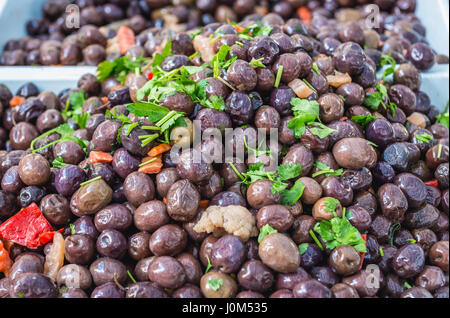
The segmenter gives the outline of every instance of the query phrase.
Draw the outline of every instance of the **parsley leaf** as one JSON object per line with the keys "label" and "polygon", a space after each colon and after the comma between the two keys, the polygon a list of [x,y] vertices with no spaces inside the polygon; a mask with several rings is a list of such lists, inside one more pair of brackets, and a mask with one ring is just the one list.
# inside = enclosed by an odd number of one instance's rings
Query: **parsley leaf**
{"label": "parsley leaf", "polygon": [[448,128],[449,128],[449,103],[448,101],[445,109],[444,112],[438,115],[437,115],[436,119],[436,123],[442,124]]}
{"label": "parsley leaf", "polygon": [[326,242],[326,248],[333,249],[342,245],[349,245],[355,248],[356,251],[363,253],[367,251],[366,247],[366,243],[362,237],[360,233],[349,221],[344,215],[341,219],[335,215],[330,221],[322,221],[318,223],[314,226],[314,231],[320,235],[322,239]]}
{"label": "parsley leaf", "polygon": [[103,82],[109,77],[114,76],[123,84],[125,81],[126,76],[130,73],[135,73],[137,69],[139,75],[143,67],[147,64],[150,59],[142,56],[132,60],[126,56],[117,58],[113,61],[104,61],[98,65],[96,74],[99,82]]}
{"label": "parsley leaf", "polygon": [[376,116],[370,115],[360,115],[358,116],[352,116],[351,120],[356,123],[360,125],[363,129],[364,128],[371,122],[376,119]]}
{"label": "parsley leaf", "polygon": [[373,93],[366,97],[365,98],[363,102],[364,106],[368,107],[373,110],[376,111],[378,110],[380,105],[385,109],[389,108],[391,111],[393,117],[395,117],[395,113],[396,111],[397,105],[389,100],[388,91],[386,86],[380,83],[376,84],[377,91]]}
{"label": "parsley leaf", "polygon": [[211,288],[215,291],[218,291],[223,284],[223,279],[217,279],[213,280],[209,280],[208,283]]}
{"label": "parsley leaf", "polygon": [[394,74],[396,65],[396,61],[395,60],[392,56],[390,52],[389,55],[382,55],[381,58],[381,65],[382,67],[389,64],[389,67],[385,69],[382,76],[382,80],[385,81],[387,76]]}
{"label": "parsley leaf", "polygon": [[264,238],[265,237],[270,234],[277,233],[279,232],[268,224],[266,224],[262,227],[261,227],[258,238],[258,243],[262,243],[261,242]]}
{"label": "parsley leaf", "polygon": [[62,157],[60,156],[58,157],[57,158],[53,160],[52,165],[55,168],[61,168],[67,165],[64,161]]}
{"label": "parsley leaf", "polygon": [[332,213],[336,211],[336,209],[340,204],[339,200],[336,199],[331,197],[327,197],[324,201],[325,205],[325,210]]}
{"label": "parsley leaf", "polygon": [[67,100],[65,109],[61,113],[66,120],[71,119],[81,128],[85,128],[87,120],[91,117],[88,113],[83,113],[82,108],[86,100],[87,96],[82,89],[81,91],[72,93],[69,96],[68,100]]}
{"label": "parsley leaf", "polygon": [[332,169],[332,168],[320,161],[316,161],[314,164],[314,166],[318,168],[320,170],[311,175],[314,178],[320,175],[325,175],[326,177],[330,177],[334,176],[336,177],[340,176],[343,172],[343,169],[341,168],[337,170]]}
{"label": "parsley leaf", "polygon": [[330,128],[321,123],[315,122],[309,122],[308,124],[311,126],[316,126],[314,127],[309,128],[309,131],[314,135],[320,138],[321,139],[323,139],[335,132],[337,132],[337,130],[333,129]]}
{"label": "parsley leaf", "polygon": [[302,174],[302,168],[300,164],[292,163],[287,163],[289,164],[280,165],[277,169],[280,180],[283,181],[295,178]]}
{"label": "parsley leaf", "polygon": [[292,110],[294,114],[294,118],[288,122],[288,128],[293,130],[295,137],[299,138],[303,135],[306,130],[306,124],[313,122],[317,119],[319,119],[320,110],[319,105],[317,101],[311,101],[304,99],[292,98],[290,102],[292,106]]}
{"label": "parsley leaf", "polygon": [[152,63],[152,67],[154,68],[161,65],[164,60],[168,57],[172,55],[172,41],[168,41],[165,45],[161,53],[156,53]]}
{"label": "parsley leaf", "polygon": [[307,243],[303,243],[298,246],[300,254],[303,255],[307,250],[309,246],[309,244]]}
{"label": "parsley leaf", "polygon": [[299,178],[289,190],[285,190],[282,194],[281,204],[286,205],[293,206],[300,198],[304,192],[305,186]]}

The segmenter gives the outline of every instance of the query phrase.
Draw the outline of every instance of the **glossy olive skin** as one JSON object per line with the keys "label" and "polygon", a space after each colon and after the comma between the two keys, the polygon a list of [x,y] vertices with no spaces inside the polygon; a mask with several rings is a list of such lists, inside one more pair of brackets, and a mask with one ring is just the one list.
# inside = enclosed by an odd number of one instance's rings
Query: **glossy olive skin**
{"label": "glossy olive skin", "polygon": [[18,275],[11,283],[9,290],[10,297],[15,298],[30,298],[56,298],[58,292],[54,283],[46,276],[42,274],[36,273],[24,273]]}
{"label": "glossy olive skin", "polygon": [[74,234],[69,236],[65,239],[65,257],[67,261],[73,264],[85,265],[89,263],[93,257],[95,252],[95,247],[94,240],[90,237],[86,235],[82,234]]}
{"label": "glossy olive skin", "polygon": [[123,231],[129,228],[132,222],[132,216],[130,212],[124,205],[118,204],[112,204],[97,212],[94,218],[94,223],[98,231],[100,232],[107,229],[114,229],[119,231]]}
{"label": "glossy olive skin", "polygon": [[[206,298],[231,298],[237,293],[238,289],[237,284],[233,278],[227,274],[219,272],[210,272],[202,276],[200,283],[200,287],[203,294]],[[222,278],[223,283],[218,290],[214,290],[208,282],[212,280],[217,280]]]}
{"label": "glossy olive skin", "polygon": [[231,235],[225,235],[216,241],[212,247],[211,252],[211,263],[213,267],[224,273],[232,273],[237,271],[240,267],[242,263],[245,259],[246,253],[245,245],[243,243],[238,237]]}
{"label": "glossy olive skin", "polygon": [[193,219],[196,215],[200,200],[200,195],[198,191],[194,185],[187,180],[183,179],[176,182],[171,186],[167,194],[167,212],[172,219],[179,221],[189,221]]}
{"label": "glossy olive skin", "polygon": [[333,295],[330,289],[325,286],[316,280],[312,279],[297,284],[294,288],[293,293],[295,298],[332,298]]}
{"label": "glossy olive skin", "polygon": [[99,286],[109,282],[114,282],[115,276],[119,283],[123,284],[127,278],[126,268],[123,263],[117,260],[111,258],[103,257],[96,260],[89,266],[89,270],[92,276],[95,285]]}
{"label": "glossy olive skin", "polygon": [[346,245],[342,245],[335,248],[330,255],[329,259],[329,263],[331,267],[336,273],[340,275],[345,276],[351,275],[355,273],[359,270],[361,259],[359,254],[353,247]]}
{"label": "glossy olive skin", "polygon": [[175,258],[168,256],[159,256],[154,259],[149,266],[148,273],[150,280],[165,288],[177,288],[181,287],[184,283],[186,279],[186,275],[183,267]]}
{"label": "glossy olive skin", "polygon": [[124,182],[124,193],[127,199],[133,206],[138,207],[143,203],[149,201],[153,199],[155,195],[155,188],[153,180],[146,174],[139,172],[133,172],[127,176]]}
{"label": "glossy olive skin", "polygon": [[178,254],[185,249],[187,242],[187,233],[180,227],[176,225],[172,224],[168,224],[161,227],[154,232],[151,236],[149,242],[149,246],[151,251],[154,255],[161,256],[166,255],[173,256]]}
{"label": "glossy olive skin", "polygon": [[90,183],[82,187],[74,193],[71,199],[70,204],[72,212],[73,213],[78,216],[82,216],[88,214],[93,214],[100,210],[108,204],[109,204],[112,198],[112,190],[103,180],[99,180]]}
{"label": "glossy olive skin", "polygon": [[92,278],[90,273],[87,268],[80,265],[73,264],[69,264],[62,267],[58,273],[57,278],[57,282],[58,286],[65,286],[69,288],[79,288],[85,290],[91,287],[92,283]]}
{"label": "glossy olive skin", "polygon": [[276,271],[281,272],[292,272],[299,266],[300,262],[300,255],[298,249],[293,241],[289,238],[283,235],[278,233],[274,233],[266,236],[261,242],[259,248],[259,255],[264,264]]}
{"label": "glossy olive skin", "polygon": [[113,230],[107,229],[100,233],[99,237],[97,238],[96,247],[98,253],[103,256],[117,259],[121,259],[126,253],[127,249],[127,240],[124,235],[120,232],[116,230],[112,229]]}
{"label": "glossy olive skin", "polygon": [[425,261],[425,257],[424,252],[422,248],[415,244],[407,244],[399,249],[393,258],[392,262],[393,268],[397,274],[401,277],[406,278],[412,277],[416,275],[421,272],[424,266]]}

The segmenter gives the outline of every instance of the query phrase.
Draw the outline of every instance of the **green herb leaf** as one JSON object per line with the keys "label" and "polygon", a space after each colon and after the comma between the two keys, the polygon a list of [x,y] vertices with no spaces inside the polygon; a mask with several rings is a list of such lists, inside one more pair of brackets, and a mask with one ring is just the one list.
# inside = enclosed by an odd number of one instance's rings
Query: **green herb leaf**
{"label": "green herb leaf", "polygon": [[335,132],[337,132],[337,130],[333,129],[330,128],[321,123],[315,122],[309,122],[308,125],[312,126],[316,126],[314,127],[309,128],[309,131],[314,135],[320,138],[321,139],[323,139]]}
{"label": "green herb leaf", "polygon": [[309,246],[309,244],[307,243],[303,243],[298,246],[300,254],[301,255],[303,255],[307,250]]}
{"label": "green herb leaf", "polygon": [[405,281],[404,286],[406,289],[410,289],[413,287],[407,282],[406,283]]}
{"label": "green herb leaf", "polygon": [[261,62],[265,59],[263,58],[262,58],[255,60],[253,59],[249,64],[255,67],[260,67],[265,68],[266,66]]}
{"label": "green herb leaf", "polygon": [[314,226],[314,230],[319,234],[326,243],[326,248],[333,249],[342,245],[349,245],[355,248],[356,251],[363,253],[367,251],[366,247],[366,243],[362,237],[359,231],[350,223],[348,219],[344,216],[342,218],[335,216],[329,221],[322,221],[318,223]]}
{"label": "green herb leaf", "polygon": [[208,255],[206,255],[207,261],[208,262],[205,272],[205,274],[209,272],[212,267],[212,265],[210,259]]}
{"label": "green herb leaf", "polygon": [[283,71],[283,67],[281,64],[278,68],[275,81],[274,83],[274,87],[277,88],[278,88],[281,81],[281,79]]}
{"label": "green herb leaf", "polygon": [[211,288],[215,291],[218,291],[223,284],[223,279],[217,279],[213,280],[209,280],[208,283]]}
{"label": "green herb leaf", "polygon": [[331,197],[327,197],[324,201],[325,205],[325,210],[332,213],[336,211],[336,209],[340,204],[339,200],[336,199]]}
{"label": "green herb leaf", "polygon": [[302,171],[302,168],[300,164],[292,163],[287,163],[289,164],[284,164],[279,166],[277,170],[280,180],[283,181],[295,178],[301,175]]}
{"label": "green herb leaf", "polygon": [[75,225],[73,224],[69,224],[70,230],[71,228],[71,233],[72,235],[76,234],[76,232]]}
{"label": "green herb leaf", "polygon": [[330,177],[334,176],[336,177],[340,176],[343,172],[343,169],[341,168],[337,170],[332,169],[332,168],[320,161],[316,161],[314,165],[320,170],[311,175],[314,178],[320,175],[325,175],[326,177]]}
{"label": "green herb leaf", "polygon": [[135,283],[137,282],[129,270],[127,270],[127,273],[132,282]]}
{"label": "green herb leaf", "polygon": [[286,205],[293,206],[300,198],[304,192],[305,186],[299,178],[289,190],[285,190],[282,194],[281,204]]}
{"label": "green herb leaf", "polygon": [[288,128],[293,130],[295,137],[299,138],[303,135],[306,130],[306,124],[313,122],[317,119],[319,119],[320,109],[319,105],[317,101],[311,101],[304,99],[292,98],[290,102],[292,106],[292,110],[294,114],[294,118],[288,122]]}
{"label": "green herb leaf", "polygon": [[394,236],[395,232],[399,230],[401,227],[400,223],[394,223],[390,226],[388,234],[388,241],[391,246],[394,246],[393,240],[394,242]]}
{"label": "green herb leaf", "polygon": [[385,69],[382,76],[382,80],[385,81],[387,76],[394,74],[396,65],[396,61],[395,60],[392,56],[390,52],[389,55],[382,55],[381,58],[381,65],[382,67],[389,64],[389,67]]}
{"label": "green herb leaf", "polygon": [[352,116],[351,120],[356,123],[360,125],[363,129],[364,128],[371,122],[376,119],[376,116],[370,115],[360,115],[358,116]]}
{"label": "green herb leaf", "polygon": [[438,147],[438,151],[437,158],[440,159],[442,154],[443,145],[441,144],[439,144]]}
{"label": "green herb leaf", "polygon": [[97,177],[91,179],[80,184],[80,187],[82,187],[87,185],[93,182],[97,181],[101,179],[101,176],[97,176]]}
{"label": "green herb leaf", "polygon": [[417,241],[414,239],[411,238],[406,240],[408,241],[412,244],[416,244]]}
{"label": "green herb leaf", "polygon": [[312,64],[312,69],[317,75],[321,75],[318,65],[315,63]]}
{"label": "green herb leaf", "polygon": [[324,248],[320,241],[315,234],[311,228],[309,231],[309,233],[310,235],[315,242],[318,247],[319,247],[323,252]]}
{"label": "green herb leaf", "polygon": [[384,257],[384,252],[382,247],[379,247],[379,252],[381,257]]}
{"label": "green herb leaf", "polygon": [[57,158],[53,160],[52,165],[55,168],[61,168],[67,165],[64,161],[62,157],[60,156],[58,157]]}
{"label": "green herb leaf", "polygon": [[449,103],[448,101],[445,109],[443,113],[439,114],[436,118],[436,123],[441,124],[449,128]]}
{"label": "green herb leaf", "polygon": [[172,41],[168,41],[165,45],[161,53],[156,53],[152,63],[152,67],[155,68],[161,65],[164,60],[168,57],[172,55]]}
{"label": "green herb leaf", "polygon": [[265,237],[270,234],[277,233],[279,232],[268,224],[265,224],[260,230],[258,238],[258,243],[262,243],[261,242],[264,238]]}
{"label": "green herb leaf", "polygon": [[431,134],[423,133],[425,134],[414,134],[414,136],[419,144],[421,144],[425,143],[429,144],[433,137]]}

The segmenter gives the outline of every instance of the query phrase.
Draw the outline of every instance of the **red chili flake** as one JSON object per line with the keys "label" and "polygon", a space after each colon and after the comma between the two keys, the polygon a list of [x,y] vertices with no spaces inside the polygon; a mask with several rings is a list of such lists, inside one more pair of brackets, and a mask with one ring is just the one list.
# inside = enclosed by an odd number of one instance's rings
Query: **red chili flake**
{"label": "red chili flake", "polygon": [[344,121],[348,120],[348,117],[345,116],[341,118],[340,121]]}
{"label": "red chili flake", "polygon": [[[361,260],[360,262],[360,266],[359,270],[361,270],[363,266],[363,263],[366,253],[360,252],[360,256]],[[361,235],[365,242],[366,241],[367,243],[367,234],[363,234]]]}
{"label": "red chili flake", "polygon": [[432,186],[438,188],[439,188],[438,180],[437,179],[433,179],[435,180],[432,180],[424,183],[427,185]]}
{"label": "red chili flake", "polygon": [[154,76],[153,72],[149,72],[151,73],[148,73],[147,78],[148,80],[152,80]]}
{"label": "red chili flake", "polygon": [[52,227],[43,215],[38,206],[34,202],[32,204],[18,212],[17,214],[10,218],[0,225],[0,237],[31,249],[34,249],[52,240],[54,232]]}

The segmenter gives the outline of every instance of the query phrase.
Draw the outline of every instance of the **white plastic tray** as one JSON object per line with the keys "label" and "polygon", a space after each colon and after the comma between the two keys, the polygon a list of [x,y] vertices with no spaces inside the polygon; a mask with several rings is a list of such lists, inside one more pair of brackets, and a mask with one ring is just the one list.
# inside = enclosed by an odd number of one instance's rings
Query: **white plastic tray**
{"label": "white plastic tray", "polygon": [[[80,76],[88,72],[95,73],[95,67],[0,67],[0,82],[8,86],[13,92],[25,82],[32,81],[42,90],[51,90],[57,92],[63,89],[74,87]],[[431,46],[439,53],[449,55],[449,0],[417,0],[417,14],[427,29],[427,38]],[[25,35],[25,24],[30,18],[42,16],[41,7],[46,0],[0,0],[0,52],[5,42],[12,38],[19,38]],[[425,91],[430,96],[432,104],[443,110],[449,98],[449,65],[435,65],[430,71],[422,74],[423,80],[421,90]]]}

